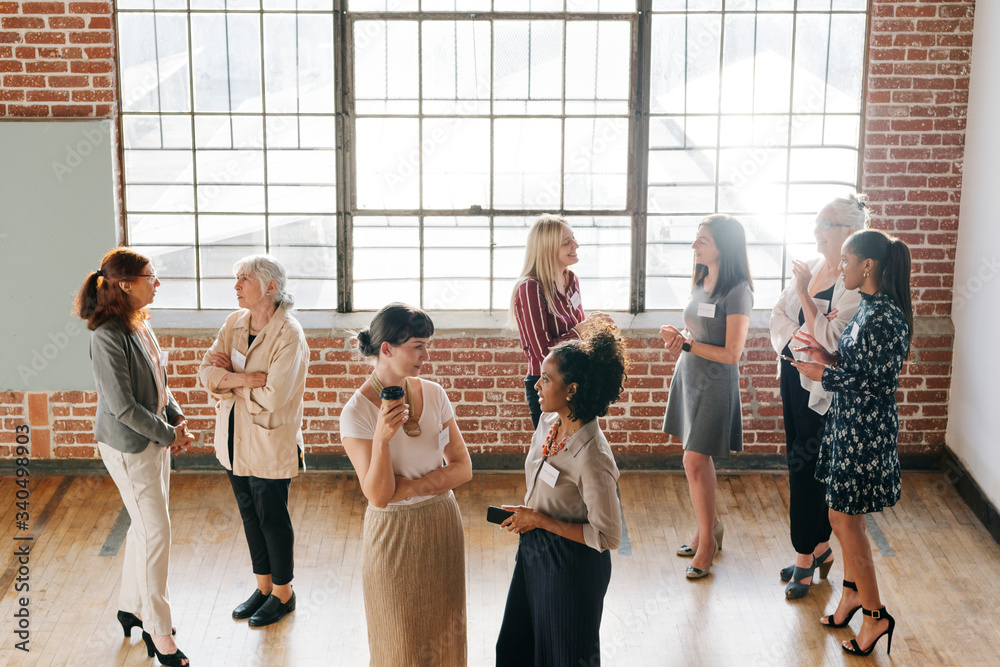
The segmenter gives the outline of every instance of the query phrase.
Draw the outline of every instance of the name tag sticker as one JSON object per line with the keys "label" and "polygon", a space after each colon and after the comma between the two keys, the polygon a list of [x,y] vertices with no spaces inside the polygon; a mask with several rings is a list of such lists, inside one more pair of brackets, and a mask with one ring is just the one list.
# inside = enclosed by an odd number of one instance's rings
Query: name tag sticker
{"label": "name tag sticker", "polygon": [[168,363],[169,353],[166,351],[161,351],[159,355],[159,360],[161,368],[166,369]]}
{"label": "name tag sticker", "polygon": [[234,349],[231,353],[231,357],[235,371],[240,373],[245,372],[246,364],[247,359],[245,355]]}
{"label": "name tag sticker", "polygon": [[445,427],[439,434],[438,439],[439,448],[443,448],[449,443],[450,439],[450,432],[449,428]]}
{"label": "name tag sticker", "polygon": [[830,304],[830,300],[824,299],[814,298],[813,300],[820,314],[826,314],[829,310]]}
{"label": "name tag sticker", "polygon": [[560,471],[545,460],[542,466],[539,476],[541,480],[551,487],[554,488],[560,473]]}
{"label": "name tag sticker", "polygon": [[854,322],[850,331],[850,336],[856,343],[859,333],[859,326],[857,322]]}
{"label": "name tag sticker", "polygon": [[699,317],[714,318],[716,311],[716,304],[712,303],[700,303],[698,305],[697,314]]}
{"label": "name tag sticker", "polygon": [[570,298],[570,302],[574,309],[580,308],[582,304],[582,300],[579,292],[574,292]]}

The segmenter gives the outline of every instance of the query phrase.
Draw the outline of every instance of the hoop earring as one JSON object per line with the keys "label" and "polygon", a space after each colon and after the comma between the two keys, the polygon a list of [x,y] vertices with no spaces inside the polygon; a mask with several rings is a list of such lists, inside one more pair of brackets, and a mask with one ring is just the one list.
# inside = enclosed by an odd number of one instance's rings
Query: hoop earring
{"label": "hoop earring", "polygon": [[864,274],[864,278],[867,279],[870,277],[870,274],[867,270]]}

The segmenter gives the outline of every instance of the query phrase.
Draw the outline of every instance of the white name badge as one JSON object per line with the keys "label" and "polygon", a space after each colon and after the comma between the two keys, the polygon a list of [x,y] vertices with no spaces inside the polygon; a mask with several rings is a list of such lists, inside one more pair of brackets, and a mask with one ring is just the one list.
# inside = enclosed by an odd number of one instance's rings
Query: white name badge
{"label": "white name badge", "polygon": [[830,304],[830,300],[824,299],[814,298],[813,300],[820,314],[825,314],[828,312]]}
{"label": "white name badge", "polygon": [[697,314],[699,317],[714,318],[716,310],[716,304],[712,303],[700,303],[697,310]]}
{"label": "white name badge", "polygon": [[159,355],[159,360],[161,368],[166,369],[168,362],[169,353],[165,351],[161,351]]}
{"label": "white name badge", "polygon": [[234,349],[231,353],[231,357],[233,364],[234,370],[241,373],[245,372],[246,362],[247,356]]}
{"label": "white name badge", "polygon": [[854,322],[850,331],[850,336],[856,343],[859,333],[859,326],[857,322]]}
{"label": "white name badge", "polygon": [[582,304],[582,300],[579,292],[575,292],[570,298],[570,302],[574,309],[580,308]]}
{"label": "white name badge", "polygon": [[553,489],[561,472],[545,460],[544,461],[539,475],[540,479]]}
{"label": "white name badge", "polygon": [[439,448],[443,448],[449,443],[450,439],[450,431],[447,427],[440,432],[438,438],[438,442]]}

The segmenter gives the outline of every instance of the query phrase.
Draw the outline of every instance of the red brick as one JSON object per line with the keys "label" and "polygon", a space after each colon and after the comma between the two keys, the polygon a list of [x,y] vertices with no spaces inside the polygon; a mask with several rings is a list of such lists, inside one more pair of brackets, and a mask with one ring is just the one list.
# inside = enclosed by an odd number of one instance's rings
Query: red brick
{"label": "red brick", "polygon": [[22,42],[22,38],[20,32],[0,32],[0,44],[11,44],[18,43]]}
{"label": "red brick", "polygon": [[[61,88],[83,88],[89,86],[89,78],[86,76],[48,76],[48,83],[50,87]],[[197,372],[197,366],[194,366],[194,372]]]}
{"label": "red brick", "polygon": [[82,50],[86,53],[87,58],[94,59],[113,59],[112,49],[109,47],[100,46],[102,47],[86,47]]}
{"label": "red brick", "polygon": [[49,27],[53,29],[82,29],[86,28],[86,23],[83,18],[72,16],[74,17],[51,17],[49,20]]}
{"label": "red brick", "polygon": [[112,40],[110,31],[89,31],[85,32],[73,32],[69,33],[70,43],[77,44],[99,43],[100,44],[110,44]]}
{"label": "red brick", "polygon": [[111,19],[106,17],[92,17],[87,27],[92,30],[98,29],[103,30],[110,30],[112,27]]}
{"label": "red brick", "polygon": [[31,44],[62,44],[66,42],[66,34],[61,32],[30,32],[25,34],[25,42]]}
{"label": "red brick", "polygon": [[3,77],[3,85],[11,87],[45,87],[45,76],[8,75]]}
{"label": "red brick", "polygon": [[31,456],[35,459],[47,459],[51,457],[51,447],[50,443],[51,437],[51,433],[48,428],[32,429],[30,436],[31,438]]}
{"label": "red brick", "polygon": [[[72,94],[72,98],[74,102],[86,102],[109,101],[115,101],[114,91],[110,90],[74,90]],[[309,372],[314,372],[311,367]]]}
{"label": "red brick", "polygon": [[53,2],[24,2],[22,5],[22,14],[61,14],[65,13],[65,4]]}
{"label": "red brick", "polygon": [[0,14],[18,14],[20,2],[0,2]]}
{"label": "red brick", "polygon": [[6,30],[25,29],[45,29],[45,20],[38,17],[4,17],[0,22],[0,27]]}
{"label": "red brick", "polygon": [[111,7],[110,3],[91,2],[71,2],[69,5],[69,12],[75,14],[111,14]]}
{"label": "red brick", "polygon": [[27,90],[26,100],[29,102],[70,102],[70,95],[69,91],[60,91],[44,89],[40,90]]}
{"label": "red brick", "polygon": [[26,71],[30,73],[43,72],[49,73],[56,72],[65,72],[68,68],[67,62],[63,61],[36,61],[26,63]]}
{"label": "red brick", "polygon": [[895,8],[895,16],[900,17],[935,17],[937,9],[933,6],[914,6],[902,5]]}
{"label": "red brick", "polygon": [[24,91],[19,89],[4,89],[0,88],[0,101],[11,102],[15,102],[24,100]]}

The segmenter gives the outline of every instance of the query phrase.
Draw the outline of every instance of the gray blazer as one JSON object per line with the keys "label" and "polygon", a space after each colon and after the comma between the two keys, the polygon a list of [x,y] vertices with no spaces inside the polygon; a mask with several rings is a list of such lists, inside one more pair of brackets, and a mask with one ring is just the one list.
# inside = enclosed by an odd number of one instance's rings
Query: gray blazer
{"label": "gray blazer", "polygon": [[[175,434],[171,422],[184,415],[167,387],[166,422],[156,415],[158,396],[152,361],[148,357],[139,335],[128,331],[120,323],[108,321],[100,325],[91,335],[90,350],[97,391],[97,403],[94,435],[97,440],[125,453],[140,453],[152,442],[161,447],[169,447],[174,440]],[[164,385],[166,388],[166,373],[164,372]]]}

